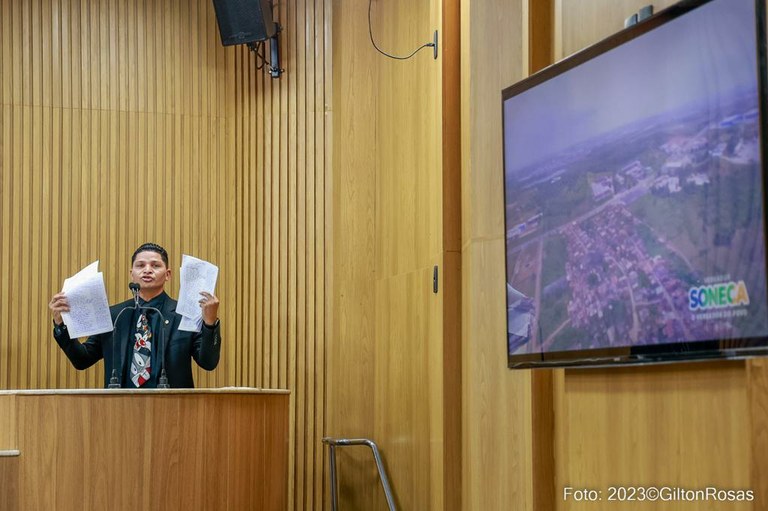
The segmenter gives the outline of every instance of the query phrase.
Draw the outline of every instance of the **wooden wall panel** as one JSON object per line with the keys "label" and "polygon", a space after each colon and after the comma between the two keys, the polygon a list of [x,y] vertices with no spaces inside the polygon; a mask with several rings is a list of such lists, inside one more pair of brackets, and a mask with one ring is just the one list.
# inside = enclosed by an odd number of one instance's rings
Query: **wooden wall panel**
{"label": "wooden wall panel", "polygon": [[[376,190],[376,318],[374,416],[373,436],[388,455],[390,476],[398,501],[403,509],[444,509],[443,343],[442,320],[443,295],[432,292],[432,269],[435,264],[443,269],[442,144],[442,60],[434,60],[428,48],[407,61],[399,61],[374,53],[379,69],[379,111],[376,140],[380,151]],[[443,1],[423,2],[376,2],[372,15],[373,31],[382,50],[404,56],[418,46],[432,39],[432,31],[442,29]],[[374,51],[368,43],[367,52]]]}
{"label": "wooden wall panel", "polygon": [[[459,507],[460,483],[459,376],[458,333],[445,336],[444,325],[457,327],[458,292],[459,209],[448,211],[446,197],[458,198],[458,2],[372,2],[371,27],[377,44],[388,53],[403,56],[432,38],[433,30],[449,32],[440,39],[453,46],[435,61],[430,48],[407,60],[392,60],[376,52],[369,39],[367,2],[337,0],[334,5],[334,185],[333,278],[334,342],[328,353],[328,434],[334,437],[369,437],[379,444],[387,464],[397,504],[404,509],[442,509]],[[339,449],[340,507],[354,509],[386,509],[370,452],[362,449]],[[432,266],[440,266],[440,291],[432,292]],[[449,214],[454,223],[445,225]]]}
{"label": "wooden wall panel", "polygon": [[[374,266],[377,238],[375,227],[376,211],[376,182],[380,153],[373,127],[379,124],[378,62],[368,48],[367,7],[364,2],[334,0],[333,7],[333,185],[332,195],[333,213],[333,342],[328,351],[328,435],[339,437],[371,437],[374,429],[375,360],[373,356],[375,342],[376,296],[374,283],[376,275]],[[374,509],[378,492],[375,467],[371,464],[368,453],[356,448],[338,450],[339,492],[343,505],[350,509]]]}
{"label": "wooden wall panel", "polygon": [[674,0],[663,0],[652,2],[645,0],[594,0],[578,2],[570,2],[562,0],[554,0],[554,34],[552,35],[555,60],[559,60],[616,32],[623,29],[625,19],[637,12],[642,7],[651,5],[658,11],[677,2]]}
{"label": "wooden wall panel", "polygon": [[553,28],[555,12],[555,0],[538,0],[528,2],[527,16],[528,50],[529,73],[533,73],[553,63],[554,59],[553,50],[554,46],[553,33]]}
{"label": "wooden wall panel", "polygon": [[762,453],[768,452],[768,361],[764,358],[751,360],[747,364],[747,395],[749,410],[749,432],[752,456],[750,467],[750,488],[758,495],[768,495],[768,463]]}
{"label": "wooden wall panel", "polygon": [[447,511],[462,509],[462,424],[461,420],[462,400],[461,343],[462,339],[461,252],[462,247],[461,230],[461,121],[461,6],[459,0],[443,0],[439,51],[442,56],[443,67],[442,72],[442,228],[443,257],[438,280],[443,299],[442,310],[443,417],[443,509]]}
{"label": "wooden wall panel", "polygon": [[[751,489],[751,427],[745,361],[735,361],[594,370],[565,370],[563,378],[556,380],[555,448],[557,509],[581,509],[585,503],[562,499],[564,486],[603,489],[603,501],[589,504],[596,509],[610,509],[619,503],[608,500],[608,488],[613,485],[700,489],[712,486],[721,489]],[[654,509],[682,510],[690,507],[690,501],[663,502],[654,503]],[[696,502],[697,509],[723,509],[723,503],[711,500]],[[732,502],[727,505],[735,509],[753,509],[751,502]]]}
{"label": "wooden wall panel", "polygon": [[[555,487],[554,447],[553,443],[555,422],[554,411],[554,384],[555,370],[538,370],[531,373],[531,470],[533,483],[532,494],[532,509],[550,509],[554,507],[556,498]],[[554,39],[553,35],[554,27],[555,4],[553,0],[528,2],[527,18],[528,36],[528,74],[532,74],[554,63]]]}
{"label": "wooden wall panel", "polygon": [[142,241],[156,241],[170,251],[173,276],[168,292],[175,297],[182,252],[209,260],[221,267],[218,286],[224,343],[221,364],[214,373],[194,370],[198,387],[234,385],[291,388],[291,509],[320,509],[323,499],[324,454],[320,442],[325,426],[325,358],[327,331],[330,203],[331,1],[278,2],[275,17],[285,28],[280,37],[284,77],[274,81],[258,68],[255,56],[244,47],[222,47],[210,0],[8,0],[0,4],[0,314],[21,319],[0,324],[0,388],[58,388],[101,387],[101,364],[84,372],[74,371],[53,341],[47,303],[66,277],[99,258],[111,303],[126,298],[130,254]]}
{"label": "wooden wall panel", "polygon": [[528,11],[527,2],[461,2],[461,128],[462,281],[462,510],[532,509],[532,487],[531,376],[529,372],[513,372],[507,369],[504,347],[506,326],[504,305],[504,252],[502,142],[500,105],[501,90],[522,78],[528,69],[526,16]]}

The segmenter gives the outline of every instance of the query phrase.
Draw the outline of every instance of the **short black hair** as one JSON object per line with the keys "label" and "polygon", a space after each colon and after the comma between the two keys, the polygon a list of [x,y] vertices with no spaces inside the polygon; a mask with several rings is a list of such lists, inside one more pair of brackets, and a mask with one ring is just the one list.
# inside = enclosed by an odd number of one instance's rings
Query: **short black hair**
{"label": "short black hair", "polygon": [[151,243],[145,243],[138,247],[134,252],[131,259],[131,266],[134,263],[137,256],[140,252],[149,251],[155,252],[160,254],[161,258],[166,266],[169,267],[169,261],[167,252],[164,248],[157,244],[149,242]]}

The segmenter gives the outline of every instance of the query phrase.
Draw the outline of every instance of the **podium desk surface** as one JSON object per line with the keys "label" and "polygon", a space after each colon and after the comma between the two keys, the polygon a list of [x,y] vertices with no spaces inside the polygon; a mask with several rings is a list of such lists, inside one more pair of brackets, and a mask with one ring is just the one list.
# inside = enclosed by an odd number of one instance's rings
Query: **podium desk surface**
{"label": "podium desk surface", "polygon": [[284,389],[267,389],[248,387],[224,387],[220,388],[201,388],[179,389],[128,389],[124,388],[118,389],[37,389],[15,390],[0,390],[0,396],[5,395],[128,395],[147,394],[151,395],[162,394],[290,394],[290,390]]}

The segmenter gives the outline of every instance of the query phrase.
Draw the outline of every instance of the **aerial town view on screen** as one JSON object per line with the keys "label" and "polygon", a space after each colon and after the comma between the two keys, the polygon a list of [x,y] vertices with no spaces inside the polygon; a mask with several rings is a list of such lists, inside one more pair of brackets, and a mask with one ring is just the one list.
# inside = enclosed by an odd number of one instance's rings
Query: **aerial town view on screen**
{"label": "aerial town view on screen", "polygon": [[[601,78],[600,66],[609,66],[609,61],[595,63],[583,76],[565,75],[540,90],[535,89],[505,102],[505,125],[514,120],[528,120],[529,131],[505,129],[508,342],[510,353],[534,353],[744,337],[766,335],[767,326],[762,181],[758,100],[754,61],[746,56],[730,81],[713,86],[694,83],[715,64],[708,62],[687,81],[671,78],[660,101],[651,80],[660,80],[652,70],[659,62],[647,62],[646,77],[629,72],[625,93],[638,99],[634,105],[616,107],[601,119],[591,101],[611,101],[611,92],[588,96],[589,82]],[[747,43],[718,48],[710,59],[727,61],[732,52],[743,53]],[[545,129],[544,117],[565,127]],[[570,98],[549,101],[558,89]],[[540,147],[532,140],[541,125]],[[636,52],[648,51],[647,46],[637,45]],[[581,139],[571,133],[577,125]],[[662,39],[654,44],[670,46]]]}

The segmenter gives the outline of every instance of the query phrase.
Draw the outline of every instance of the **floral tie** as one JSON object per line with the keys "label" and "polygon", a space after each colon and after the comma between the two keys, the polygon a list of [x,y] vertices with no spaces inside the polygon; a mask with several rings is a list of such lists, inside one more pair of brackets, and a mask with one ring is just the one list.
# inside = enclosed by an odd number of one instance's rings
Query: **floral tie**
{"label": "floral tie", "polygon": [[152,334],[146,313],[142,312],[137,322],[131,367],[131,379],[136,387],[141,387],[144,383],[150,379],[151,369],[151,360]]}

